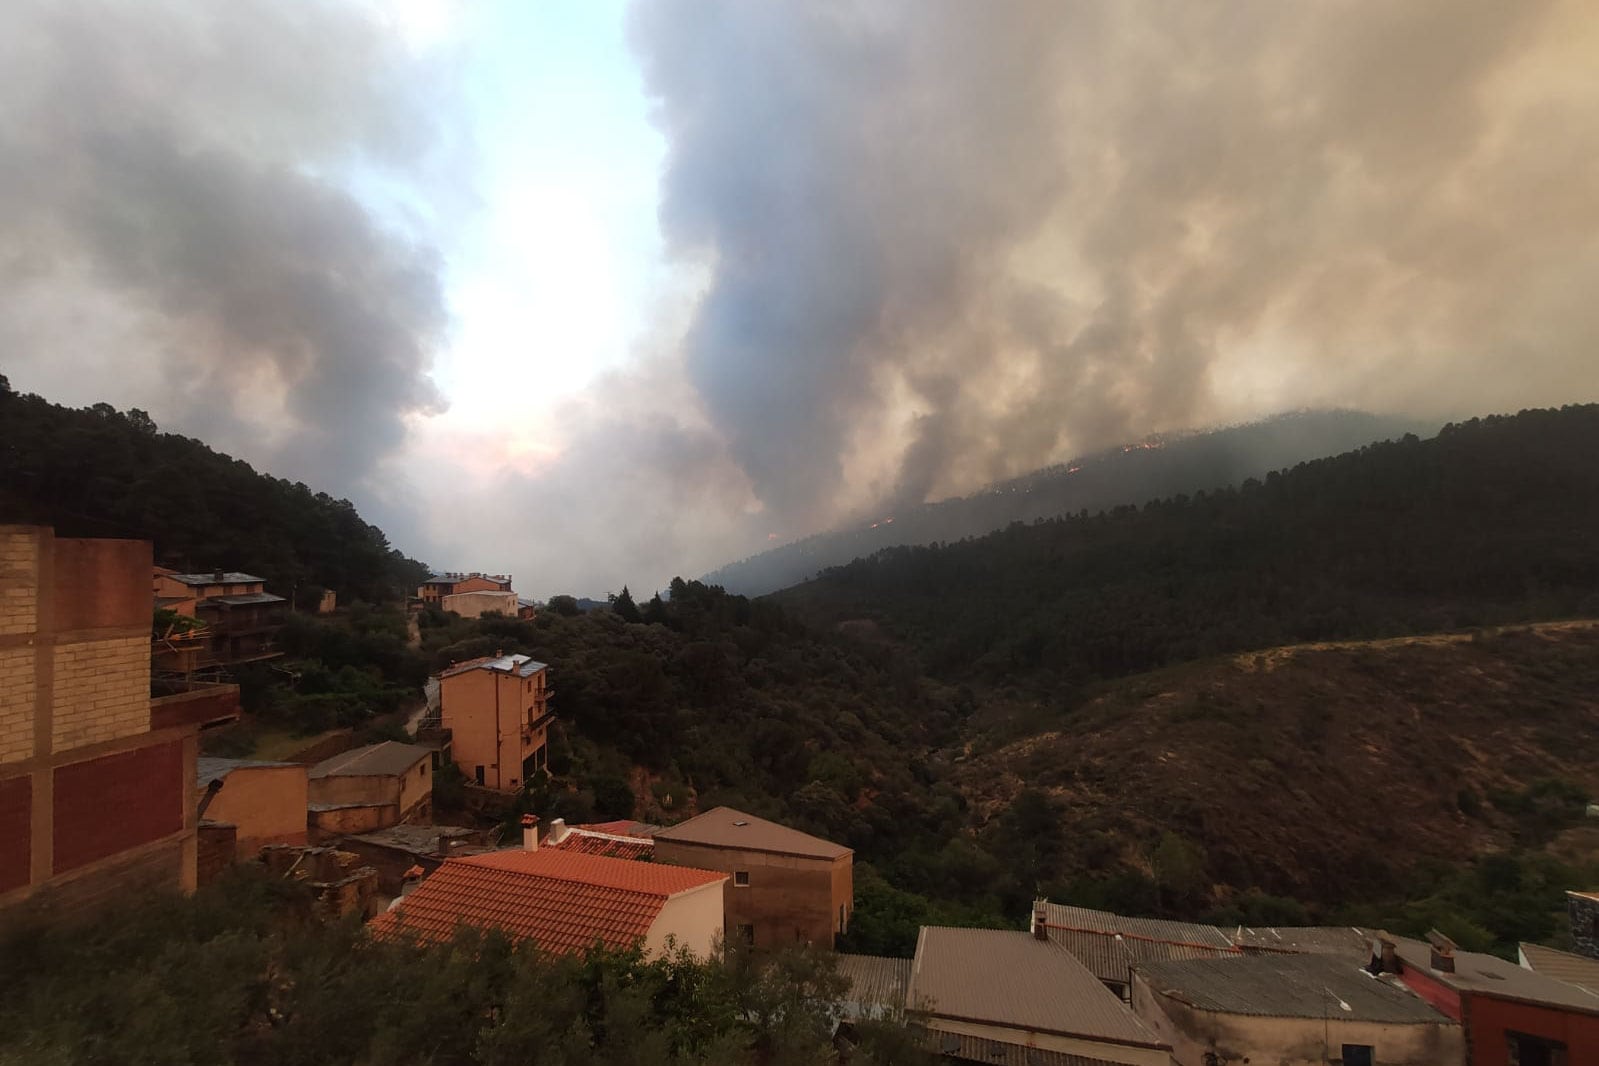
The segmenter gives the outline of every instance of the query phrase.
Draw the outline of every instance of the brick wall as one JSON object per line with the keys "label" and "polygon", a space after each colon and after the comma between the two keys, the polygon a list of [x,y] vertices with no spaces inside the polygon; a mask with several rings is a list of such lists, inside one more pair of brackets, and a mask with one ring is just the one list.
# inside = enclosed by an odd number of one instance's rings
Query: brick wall
{"label": "brick wall", "polygon": [[31,832],[32,800],[31,779],[25,776],[0,781],[0,893],[21,887],[29,882],[31,863]]}
{"label": "brick wall", "polygon": [[32,633],[36,628],[38,556],[37,531],[15,527],[0,527],[0,636]]}
{"label": "brick wall", "polygon": [[60,751],[148,731],[150,723],[150,667],[148,634],[57,645],[54,650],[53,748]]}
{"label": "brick wall", "polygon": [[35,690],[35,649],[28,646],[0,648],[0,763],[29,758],[34,754]]}
{"label": "brick wall", "polygon": [[231,823],[213,822],[202,822],[198,829],[197,856],[197,885],[204,886],[216,880],[228,866],[236,860],[237,827]]}
{"label": "brick wall", "polygon": [[54,771],[54,874],[58,874],[184,829],[183,791],[184,779],[183,742],[174,741],[59,767]]}

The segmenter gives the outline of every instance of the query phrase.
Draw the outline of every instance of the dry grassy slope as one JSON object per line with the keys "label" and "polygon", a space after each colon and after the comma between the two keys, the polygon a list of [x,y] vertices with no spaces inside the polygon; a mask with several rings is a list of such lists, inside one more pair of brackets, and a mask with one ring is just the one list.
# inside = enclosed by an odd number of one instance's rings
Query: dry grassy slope
{"label": "dry grassy slope", "polygon": [[1170,828],[1202,846],[1217,884],[1332,902],[1401,881],[1403,873],[1424,857],[1455,860],[1513,844],[1515,820],[1486,801],[1476,817],[1461,813],[1458,796],[1466,788],[1484,797],[1553,776],[1599,792],[1599,622],[1565,622],[1506,628],[1489,633],[1286,647],[1131,677],[1067,716],[1060,729],[974,753],[956,765],[960,785],[980,812],[997,810],[1025,785],[1046,789],[1065,804],[1062,832],[1068,877],[1121,861],[1137,865],[1148,841]]}

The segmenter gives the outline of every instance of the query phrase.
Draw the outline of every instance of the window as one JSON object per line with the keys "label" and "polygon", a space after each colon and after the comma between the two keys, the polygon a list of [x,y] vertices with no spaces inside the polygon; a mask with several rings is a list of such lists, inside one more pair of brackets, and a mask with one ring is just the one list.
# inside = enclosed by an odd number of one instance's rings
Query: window
{"label": "window", "polygon": [[739,924],[737,927],[737,932],[739,936],[746,944],[754,945],[754,928],[753,924]]}
{"label": "window", "polygon": [[1568,1066],[1567,1046],[1557,1041],[1512,1031],[1506,1033],[1509,1066]]}
{"label": "window", "polygon": [[425,777],[427,770],[426,762],[418,766],[418,774],[419,778]]}
{"label": "window", "polygon": [[749,887],[750,883],[750,875],[748,871],[735,871],[734,876],[734,883],[736,887]]}
{"label": "window", "polygon": [[1345,1066],[1374,1066],[1374,1048],[1370,1045],[1342,1044],[1341,1063]]}

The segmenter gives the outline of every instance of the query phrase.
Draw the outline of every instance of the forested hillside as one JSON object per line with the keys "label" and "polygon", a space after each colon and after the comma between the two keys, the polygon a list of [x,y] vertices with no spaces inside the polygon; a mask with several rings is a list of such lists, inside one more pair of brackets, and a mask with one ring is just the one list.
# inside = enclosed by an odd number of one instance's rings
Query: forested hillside
{"label": "forested hillside", "polygon": [[745,595],[761,595],[810,579],[820,571],[891,546],[918,545],[984,535],[1017,521],[1028,522],[1088,509],[1094,511],[1179,494],[1226,487],[1303,461],[1334,455],[1378,440],[1431,431],[1419,420],[1344,410],[1296,412],[1254,423],[1198,433],[1158,435],[995,484],[968,496],[931,503],[902,506],[852,527],[814,535],[717,569],[704,579]]}
{"label": "forested hillside", "polygon": [[1003,683],[1029,679],[1051,691],[1231,651],[1314,640],[1384,636],[1599,612],[1599,405],[1470,420],[1425,441],[1412,436],[1299,466],[1234,488],[1027,525],[957,544],[884,550],[775,597],[817,623],[838,625],[913,649],[927,669],[946,678]]}
{"label": "forested hillside", "polygon": [[346,598],[380,602],[404,595],[424,578],[427,568],[390,547],[382,531],[364,521],[350,502],[262,473],[193,439],[163,432],[140,410],[121,412],[103,403],[79,410],[53,404],[38,396],[16,394],[0,376],[0,515],[7,521],[52,524],[60,535],[148,539],[154,542],[157,563],[183,570],[222,568],[250,572],[266,578],[270,589],[286,596],[293,590],[312,602],[324,586]]}

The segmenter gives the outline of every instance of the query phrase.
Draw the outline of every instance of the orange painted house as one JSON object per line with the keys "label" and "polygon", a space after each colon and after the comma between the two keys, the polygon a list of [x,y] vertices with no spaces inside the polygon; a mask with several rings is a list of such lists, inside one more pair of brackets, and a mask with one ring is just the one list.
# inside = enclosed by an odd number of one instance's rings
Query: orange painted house
{"label": "orange painted house", "polygon": [[436,605],[441,604],[444,597],[473,592],[512,592],[512,575],[492,575],[479,572],[445,572],[432,574],[417,590],[417,596],[425,603]]}
{"label": "orange painted house", "polygon": [[440,673],[440,724],[450,732],[452,757],[469,781],[495,790],[513,792],[521,789],[529,776],[546,766],[548,725],[555,717],[548,704],[553,691],[548,681],[548,666],[525,655],[489,656],[457,664]]}

